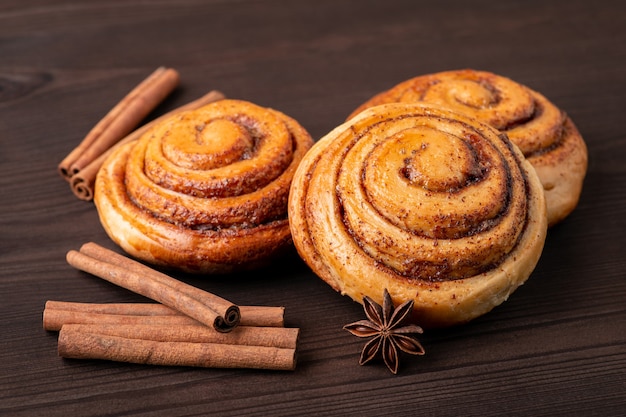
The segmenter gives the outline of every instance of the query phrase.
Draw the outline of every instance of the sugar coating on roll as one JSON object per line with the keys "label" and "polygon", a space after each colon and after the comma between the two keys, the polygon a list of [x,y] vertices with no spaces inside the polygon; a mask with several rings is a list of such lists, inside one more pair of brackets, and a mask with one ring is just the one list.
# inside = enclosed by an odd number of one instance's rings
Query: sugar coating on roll
{"label": "sugar coating on roll", "polygon": [[353,117],[364,109],[376,105],[394,102],[423,102],[442,105],[453,111],[460,112],[489,124],[507,135],[536,169],[546,194],[549,226],[553,226],[566,218],[578,205],[587,169],[588,157],[586,145],[579,131],[570,117],[540,93],[506,77],[489,72],[466,69],[422,75],[404,81],[376,95],[355,109],[349,118]]}
{"label": "sugar coating on roll", "polygon": [[541,184],[533,168],[507,137],[488,125],[442,107],[418,103],[392,103],[368,108],[332,131],[315,143],[301,162],[293,179],[289,200],[289,216],[292,235],[298,253],[316,274],[338,292],[360,303],[365,295],[382,304],[383,289],[389,290],[395,304],[414,299],[414,319],[424,327],[443,327],[467,322],[492,310],[528,279],[540,258],[547,231],[546,203]]}
{"label": "sugar coating on roll", "polygon": [[255,268],[266,264],[292,246],[287,214],[287,204],[289,189],[296,167],[314,142],[309,134],[297,121],[281,112],[245,101],[228,99],[209,104],[198,109],[177,114],[155,125],[137,140],[120,147],[107,158],[97,176],[94,199],[102,225],[110,237],[128,253],[150,263],[197,273],[222,273]]}

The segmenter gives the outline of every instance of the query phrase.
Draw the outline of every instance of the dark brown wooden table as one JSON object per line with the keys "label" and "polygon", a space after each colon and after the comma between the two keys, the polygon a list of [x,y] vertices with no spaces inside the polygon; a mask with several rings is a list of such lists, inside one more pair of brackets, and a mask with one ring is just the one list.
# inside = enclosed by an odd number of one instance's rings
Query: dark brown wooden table
{"label": "dark brown wooden table", "polygon": [[[385,1],[173,0],[151,1],[3,0],[0,9],[0,416],[159,416],[252,415],[620,416],[626,413],[626,138],[624,124],[626,105],[626,3],[615,1]],[[568,220],[550,230],[541,260],[527,283],[497,309],[467,325],[423,334],[426,356],[405,358],[396,377],[381,364],[357,365],[363,341],[343,331],[342,325],[364,317],[361,306],[338,294],[319,279],[295,256],[264,272],[215,276],[174,276],[240,304],[285,305],[287,325],[301,328],[297,368],[292,372],[145,366],[111,362],[68,360],[57,357],[57,334],[42,330],[42,312],[46,300],[93,302],[146,301],[142,297],[71,268],[65,261],[65,253],[90,240],[115,249],[101,227],[93,203],[77,200],[55,167],[101,117],[139,81],[162,64],[180,71],[181,86],[147,118],[151,119],[217,88],[229,96],[278,109],[297,119],[317,139],[341,122],[358,104],[375,93],[418,74],[461,68],[483,69],[507,76],[542,92],[572,117],[588,143],[590,162],[580,203]]]}

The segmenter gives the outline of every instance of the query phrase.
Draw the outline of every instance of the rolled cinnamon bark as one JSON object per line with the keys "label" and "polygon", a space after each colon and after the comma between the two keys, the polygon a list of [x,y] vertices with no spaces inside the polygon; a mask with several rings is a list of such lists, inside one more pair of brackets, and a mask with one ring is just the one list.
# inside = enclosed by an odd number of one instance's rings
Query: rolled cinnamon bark
{"label": "rolled cinnamon bark", "polygon": [[219,332],[199,323],[174,325],[148,324],[75,323],[73,324],[64,324],[59,330],[64,328],[86,333],[120,337],[130,339],[137,339],[170,342],[211,343],[234,345],[263,346],[295,349],[299,333],[299,328],[239,326],[228,333]]}
{"label": "rolled cinnamon bark", "polygon": [[146,116],[178,85],[179,75],[177,71],[171,68],[159,67],[155,71],[132,90],[97,123],[78,146],[63,159],[58,167],[59,173],[68,181],[90,163],[133,130],[139,123]]}
{"label": "rolled cinnamon bark", "polygon": [[177,326],[194,325],[200,323],[196,320],[186,315],[147,315],[98,313],[85,311],[80,312],[68,310],[50,308],[46,307],[43,313],[43,329],[49,331],[59,331],[64,325],[71,324],[135,325],[152,326]]}
{"label": "rolled cinnamon bark", "polygon": [[220,331],[226,332],[231,330],[240,323],[240,312],[238,306],[220,297],[177,280],[146,266],[93,243],[89,243],[82,246],[80,251],[70,250],[66,257],[69,264],[80,270],[87,272],[120,286],[164,304]]}
{"label": "rolled cinnamon bark", "polygon": [[170,342],[121,337],[96,333],[92,330],[67,325],[63,327],[59,333],[58,346],[59,355],[66,358],[83,359],[95,359],[152,365],[201,367],[218,368],[247,368],[277,370],[295,370],[296,358],[296,349],[261,346],[231,345],[214,343]]}
{"label": "rolled cinnamon bark", "polygon": [[[69,302],[49,300],[45,305],[43,313],[43,326],[45,330],[58,331],[65,324],[74,323],[131,324],[143,324],[166,325],[172,326],[198,324],[198,321],[162,304],[150,303],[89,303]],[[241,315],[239,326],[272,327],[284,327],[284,306],[239,306]]]}

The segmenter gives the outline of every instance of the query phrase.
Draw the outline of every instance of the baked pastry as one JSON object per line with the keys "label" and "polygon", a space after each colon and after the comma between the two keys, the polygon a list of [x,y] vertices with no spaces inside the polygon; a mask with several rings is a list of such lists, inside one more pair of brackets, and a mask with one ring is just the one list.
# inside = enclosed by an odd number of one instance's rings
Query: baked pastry
{"label": "baked pastry", "polygon": [[366,295],[380,304],[386,287],[396,305],[413,298],[416,323],[425,327],[441,327],[464,323],[486,313],[501,303],[529,277],[540,257],[547,232],[546,204],[540,181],[529,163],[507,137],[488,125],[441,107],[419,103],[392,103],[369,108],[333,130],[316,143],[302,160],[293,179],[289,200],[290,225],[295,246],[299,254],[314,272],[334,289],[358,302]]}
{"label": "baked pastry", "polygon": [[155,125],[135,141],[120,147],[106,159],[96,179],[94,200],[102,225],[112,240],[133,256],[150,263],[198,273],[222,273],[259,267],[292,246],[287,215],[287,200],[292,177],[300,160],[313,143],[311,136],[297,121],[278,111],[245,101],[224,99],[199,108],[174,115]]}
{"label": "baked pastry", "polygon": [[390,102],[411,102],[420,101],[443,105],[454,111],[461,112],[486,123],[507,134],[512,142],[517,145],[536,170],[546,193],[549,227],[559,223],[573,211],[578,203],[587,169],[588,157],[585,142],[571,119],[567,115],[541,94],[508,78],[484,71],[466,69],[419,76],[405,81],[375,96],[358,107],[349,117],[354,116],[367,107]]}

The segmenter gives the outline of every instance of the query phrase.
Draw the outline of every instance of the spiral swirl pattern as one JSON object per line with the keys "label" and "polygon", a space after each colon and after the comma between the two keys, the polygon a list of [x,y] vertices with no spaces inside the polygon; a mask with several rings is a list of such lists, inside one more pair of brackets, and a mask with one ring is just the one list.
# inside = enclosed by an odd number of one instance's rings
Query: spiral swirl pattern
{"label": "spiral swirl pattern", "polygon": [[290,184],[297,165],[313,143],[309,134],[293,119],[278,111],[239,100],[222,100],[197,109],[176,114],[151,128],[137,140],[119,148],[106,160],[98,175],[94,200],[103,226],[112,239],[130,254],[149,262],[193,272],[219,273],[256,267],[291,245],[287,213],[287,203]]}
{"label": "spiral swirl pattern", "polygon": [[358,107],[349,117],[354,116],[364,109],[379,104],[395,102],[425,102],[441,105],[489,124],[507,135],[536,169],[546,192],[549,226],[558,223],[570,214],[578,203],[587,167],[587,149],[582,137],[571,119],[541,94],[508,78],[488,72],[469,69],[443,72],[420,76],[407,80],[375,96]]}
{"label": "spiral swirl pattern", "polygon": [[542,250],[547,226],[544,195],[535,172],[519,151],[504,135],[487,125],[438,106],[396,103],[369,108],[331,132],[315,144],[302,161],[293,180],[289,203],[289,213],[293,239],[300,255],[319,276],[337,290],[360,302],[364,294],[380,302],[385,287],[399,302],[414,298],[421,325],[439,326],[464,322],[486,312],[501,302],[531,274]]}

